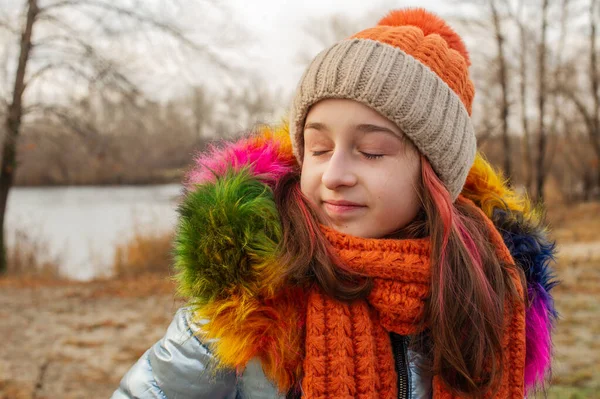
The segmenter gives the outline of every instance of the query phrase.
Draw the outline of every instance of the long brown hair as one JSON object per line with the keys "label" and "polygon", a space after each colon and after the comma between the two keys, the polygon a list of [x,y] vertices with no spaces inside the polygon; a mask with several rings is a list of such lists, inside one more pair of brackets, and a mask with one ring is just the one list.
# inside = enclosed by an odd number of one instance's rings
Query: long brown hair
{"label": "long brown hair", "polygon": [[[426,158],[422,157],[422,175],[420,193],[423,208],[415,220],[390,236],[396,239],[430,236],[432,271],[431,295],[427,302],[423,321],[429,328],[412,342],[413,347],[428,360],[425,367],[442,379],[452,391],[460,395],[477,397],[498,390],[504,363],[502,348],[506,303],[519,296],[507,269],[511,268],[522,274],[519,269],[501,262],[497,256],[482,216],[468,203],[460,199],[453,203],[448,192],[433,170]],[[300,191],[299,172],[295,171],[283,178],[275,188],[275,197],[281,218],[283,233],[281,249],[282,262],[286,265],[287,279],[298,284],[307,284],[316,281],[328,295],[341,300],[352,300],[366,298],[372,287],[372,281],[367,277],[351,273],[335,255],[319,227],[319,222],[324,217]]]}
{"label": "long brown hair", "polygon": [[281,263],[286,265],[285,275],[288,280],[297,284],[308,284],[315,280],[328,295],[343,300],[365,299],[372,287],[372,281],[367,278],[350,272],[332,250],[319,227],[319,222],[324,217],[300,191],[300,176],[298,172],[288,174],[281,179],[275,189],[275,198],[281,219],[283,235],[281,249]]}

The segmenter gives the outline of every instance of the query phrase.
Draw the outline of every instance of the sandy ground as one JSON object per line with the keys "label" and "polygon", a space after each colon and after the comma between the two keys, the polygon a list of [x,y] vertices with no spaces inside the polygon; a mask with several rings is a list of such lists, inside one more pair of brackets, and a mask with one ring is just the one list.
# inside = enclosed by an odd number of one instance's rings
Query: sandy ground
{"label": "sandy ground", "polygon": [[[117,386],[121,377],[146,349],[162,336],[175,312],[183,302],[174,298],[172,284],[164,279],[149,276],[137,280],[84,283],[73,283],[10,279],[0,280],[0,398],[108,398]],[[600,322],[600,241],[584,244],[565,244],[561,249],[561,257],[557,269],[562,285],[555,289],[556,304],[561,316],[555,339],[554,383],[549,398],[600,398]]]}
{"label": "sandy ground", "polygon": [[559,320],[554,338],[553,380],[555,395],[550,397],[571,399],[586,398],[600,398],[600,321],[600,241],[596,243],[565,245],[561,250],[557,271],[561,284],[555,288],[554,293],[556,307],[559,313]]}
{"label": "sandy ground", "polygon": [[0,335],[2,342],[0,349],[0,398],[108,398],[116,388],[122,376],[147,348],[162,336],[175,312],[182,302],[174,299],[172,284],[161,279],[146,277],[142,281],[110,282],[99,282],[83,284],[41,284],[16,280],[0,282]]}

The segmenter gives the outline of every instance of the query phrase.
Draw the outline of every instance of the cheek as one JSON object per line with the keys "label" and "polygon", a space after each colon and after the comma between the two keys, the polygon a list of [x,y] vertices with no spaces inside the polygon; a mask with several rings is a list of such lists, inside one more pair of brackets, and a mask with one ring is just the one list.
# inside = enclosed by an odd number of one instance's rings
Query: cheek
{"label": "cheek", "polygon": [[386,205],[402,203],[402,207],[407,207],[411,209],[415,207],[420,207],[420,201],[419,197],[421,182],[420,160],[417,158],[408,162],[405,160],[396,164],[392,173],[379,174],[373,176],[373,181],[377,181],[377,191],[379,197],[385,196]]}
{"label": "cheek", "polygon": [[315,181],[314,173],[314,169],[310,167],[310,166],[305,160],[302,166],[300,180],[300,187],[301,191],[304,195],[310,199],[313,199],[314,193],[314,179]]}
{"label": "cheek", "polygon": [[397,160],[386,167],[386,171],[379,170],[375,170],[370,174],[369,179],[377,185],[379,191],[401,193],[407,194],[406,190],[410,190],[414,191],[414,187],[419,187],[421,175],[420,168],[420,161],[416,160],[409,161],[405,159],[401,160]]}
{"label": "cheek", "polygon": [[416,188],[420,194],[422,183],[421,161],[421,157],[417,155],[417,159],[413,162],[413,172],[414,170],[413,179],[413,184]]}
{"label": "cheek", "polygon": [[411,171],[410,178],[407,179],[407,185],[411,186],[407,188],[407,193],[410,197],[409,202],[415,216],[422,205],[421,200],[422,183],[421,182],[421,166],[420,157],[411,164]]}

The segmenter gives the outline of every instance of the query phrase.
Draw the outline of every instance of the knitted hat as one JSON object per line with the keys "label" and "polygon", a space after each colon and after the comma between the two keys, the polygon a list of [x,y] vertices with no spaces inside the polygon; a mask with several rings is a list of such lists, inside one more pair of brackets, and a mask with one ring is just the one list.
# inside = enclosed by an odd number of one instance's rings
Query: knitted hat
{"label": "knitted hat", "polygon": [[294,154],[301,165],[303,156],[303,133],[305,120],[310,107],[318,101],[328,98],[342,98],[355,100],[368,106],[395,123],[426,157],[455,200],[461,191],[475,156],[476,141],[470,117],[474,91],[468,70],[470,62],[466,48],[460,37],[440,18],[422,9],[392,10],[377,26],[361,31],[350,38],[337,43],[318,54],[308,67],[298,85],[290,116],[290,131]]}

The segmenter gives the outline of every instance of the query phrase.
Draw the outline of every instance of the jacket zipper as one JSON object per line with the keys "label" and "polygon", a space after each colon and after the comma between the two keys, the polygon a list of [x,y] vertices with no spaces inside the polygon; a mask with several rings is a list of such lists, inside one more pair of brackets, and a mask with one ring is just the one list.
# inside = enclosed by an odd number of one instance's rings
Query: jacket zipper
{"label": "jacket zipper", "polygon": [[398,389],[398,399],[410,399],[410,386],[408,364],[408,337],[392,333],[391,334],[391,340],[395,363],[395,367],[398,377],[397,383]]}
{"label": "jacket zipper", "polygon": [[[398,393],[398,399],[410,399],[410,382],[408,360],[408,347],[409,337],[400,335],[394,333],[390,333],[391,339],[392,349],[395,361],[395,367],[398,377],[397,381]],[[298,392],[293,392],[291,389],[286,396],[286,399],[295,399],[302,395]]]}

